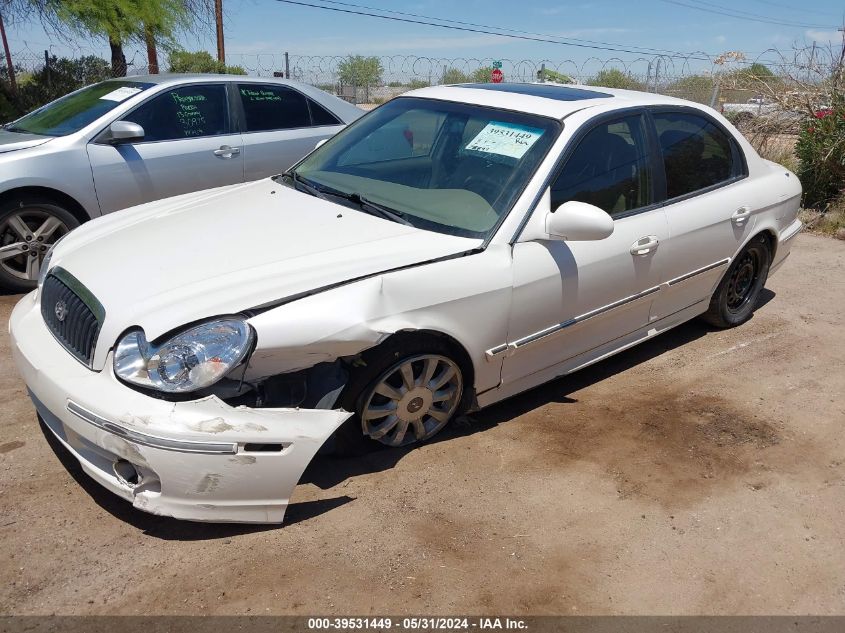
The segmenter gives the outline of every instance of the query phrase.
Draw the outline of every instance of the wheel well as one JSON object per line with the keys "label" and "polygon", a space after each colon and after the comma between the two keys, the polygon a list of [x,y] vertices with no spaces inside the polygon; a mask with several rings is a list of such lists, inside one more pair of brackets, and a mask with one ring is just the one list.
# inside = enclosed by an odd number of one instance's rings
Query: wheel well
{"label": "wheel well", "polygon": [[383,341],[377,347],[383,345],[389,341],[394,342],[398,340],[404,340],[435,339],[447,345],[455,355],[454,360],[458,362],[466,377],[465,384],[472,386],[474,395],[474,366],[470,356],[462,344],[451,336],[440,331],[423,329],[424,330],[401,330],[391,335]]}
{"label": "wheel well", "polygon": [[70,196],[60,191],[45,187],[21,187],[0,193],[0,204],[25,196],[35,196],[48,199],[67,209],[81,224],[88,221],[92,218],[86,211],[83,206]]}
{"label": "wheel well", "polygon": [[757,234],[766,237],[772,261],[773,261],[775,257],[777,246],[777,237],[771,229],[765,229]]}

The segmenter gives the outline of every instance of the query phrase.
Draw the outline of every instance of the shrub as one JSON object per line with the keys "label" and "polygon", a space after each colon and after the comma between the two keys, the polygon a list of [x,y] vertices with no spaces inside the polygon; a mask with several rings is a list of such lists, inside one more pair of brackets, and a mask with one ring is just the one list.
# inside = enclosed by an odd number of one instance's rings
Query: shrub
{"label": "shrub", "polygon": [[798,174],[804,190],[803,206],[813,208],[822,208],[845,194],[845,98],[840,98],[829,108],[817,111],[813,117],[809,117],[801,123],[796,149],[800,164]]}
{"label": "shrub", "polygon": [[187,51],[175,51],[170,54],[169,61],[169,72],[174,73],[208,73],[223,74],[246,75],[246,71],[241,66],[228,66],[212,57],[207,51],[201,51],[192,53]]}

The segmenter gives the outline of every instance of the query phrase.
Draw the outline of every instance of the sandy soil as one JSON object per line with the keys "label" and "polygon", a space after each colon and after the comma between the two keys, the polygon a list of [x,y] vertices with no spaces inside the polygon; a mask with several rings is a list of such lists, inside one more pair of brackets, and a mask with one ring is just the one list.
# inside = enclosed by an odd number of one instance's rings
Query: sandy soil
{"label": "sandy soil", "polygon": [[[45,438],[10,360],[5,326],[0,346],[0,613],[35,614],[264,613],[315,614],[556,614],[845,613],[845,322],[845,248],[841,242],[802,234],[787,265],[770,281],[763,305],[746,326],[721,332],[693,322],[603,363],[479,413],[418,450],[383,451],[357,460],[318,459],[303,477],[284,527],[219,526],[185,523],[142,514],[92,483],[67,454]],[[1,297],[0,318],[6,319],[16,297]]]}

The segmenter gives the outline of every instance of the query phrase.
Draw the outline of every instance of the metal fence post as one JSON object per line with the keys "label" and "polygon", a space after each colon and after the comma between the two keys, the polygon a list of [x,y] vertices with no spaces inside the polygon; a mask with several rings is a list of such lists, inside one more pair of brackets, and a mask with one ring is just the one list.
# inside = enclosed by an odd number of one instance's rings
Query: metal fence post
{"label": "metal fence post", "polygon": [[48,88],[51,88],[52,79],[51,76],[51,70],[49,54],[48,50],[44,50],[45,68]]}
{"label": "metal fence post", "polygon": [[711,96],[709,106],[714,110],[718,101],[720,91],[720,87],[721,77],[717,76],[713,86],[713,90]]}
{"label": "metal fence post", "polygon": [[289,55],[287,51],[284,53],[285,61],[285,77],[286,79],[290,79]]}
{"label": "metal fence post", "polygon": [[539,79],[540,83],[545,83],[546,79],[546,68],[545,63],[542,63],[541,66],[538,79]]}

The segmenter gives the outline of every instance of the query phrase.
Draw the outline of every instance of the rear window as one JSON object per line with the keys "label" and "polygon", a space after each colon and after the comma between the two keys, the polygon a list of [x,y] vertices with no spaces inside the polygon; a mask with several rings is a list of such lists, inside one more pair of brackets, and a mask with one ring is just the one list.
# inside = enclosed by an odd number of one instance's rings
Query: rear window
{"label": "rear window", "polygon": [[710,187],[729,180],[741,174],[742,169],[735,144],[728,134],[706,117],[686,112],[661,112],[653,115],[664,164],[667,183],[667,197],[671,199]]}
{"label": "rear window", "polygon": [[308,105],[305,97],[300,93],[287,87],[264,84],[242,84],[238,87],[246,119],[246,132],[254,132],[309,127],[311,123]]}
{"label": "rear window", "polygon": [[150,88],[155,84],[129,81],[108,81],[84,88],[50,103],[19,119],[6,128],[8,130],[50,136],[63,136],[74,133],[93,122],[125,101]]}

